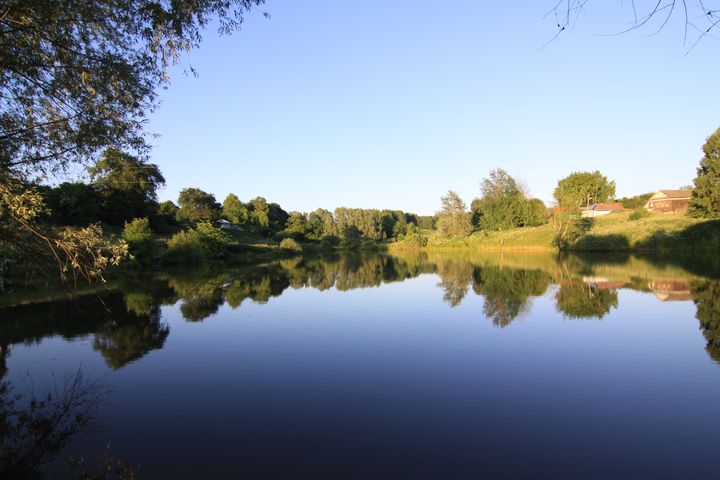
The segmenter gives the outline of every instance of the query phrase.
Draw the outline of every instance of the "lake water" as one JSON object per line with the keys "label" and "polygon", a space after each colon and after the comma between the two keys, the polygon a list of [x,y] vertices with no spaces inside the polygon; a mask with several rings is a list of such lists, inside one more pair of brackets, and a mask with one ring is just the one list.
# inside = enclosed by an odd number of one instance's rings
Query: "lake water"
{"label": "lake water", "polygon": [[97,453],[110,444],[109,455],[126,460],[140,478],[335,478],[718,478],[717,451],[720,441],[720,275],[703,259],[556,256],[552,254],[411,254],[371,255],[286,260],[253,267],[122,278],[109,290],[74,299],[0,309],[0,344],[5,357],[0,372],[17,392],[39,391],[81,367],[86,379],[99,379],[110,389],[98,404],[98,427],[66,447],[59,456]]}

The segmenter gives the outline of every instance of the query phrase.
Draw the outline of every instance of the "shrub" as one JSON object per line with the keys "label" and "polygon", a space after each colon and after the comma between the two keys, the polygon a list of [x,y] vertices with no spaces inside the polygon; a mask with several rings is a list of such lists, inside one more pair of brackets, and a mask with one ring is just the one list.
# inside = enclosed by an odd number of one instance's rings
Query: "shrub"
{"label": "shrub", "polygon": [[229,242],[229,238],[225,232],[208,222],[201,222],[194,228],[179,232],[172,237],[168,242],[168,249],[164,256],[164,260],[169,263],[182,263],[191,264],[220,259],[227,253]]}
{"label": "shrub", "polygon": [[136,218],[129,222],[125,223],[122,235],[123,239],[128,243],[129,250],[138,262],[143,263],[149,260],[152,256],[154,252],[153,232],[151,228],[148,218]]}
{"label": "shrub", "polygon": [[284,238],[280,243],[280,248],[283,250],[293,252],[302,252],[302,246],[298,242],[291,238]]}
{"label": "shrub", "polygon": [[629,217],[629,220],[635,221],[640,219],[649,217],[651,214],[648,210],[643,207],[634,208]]}

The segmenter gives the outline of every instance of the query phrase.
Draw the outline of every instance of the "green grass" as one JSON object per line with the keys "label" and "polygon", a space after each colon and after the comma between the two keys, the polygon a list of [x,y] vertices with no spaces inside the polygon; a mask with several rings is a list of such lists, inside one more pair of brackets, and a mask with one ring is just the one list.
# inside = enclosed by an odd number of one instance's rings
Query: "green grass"
{"label": "green grass", "polygon": [[[692,218],[682,213],[664,214],[653,214],[648,217],[636,220],[629,220],[630,212],[621,212],[593,219],[592,225],[585,235],[568,245],[568,250],[593,251],[612,251],[616,250],[633,251],[704,251],[720,249],[720,220],[701,220]],[[429,237],[426,250],[441,249],[518,250],[556,250],[556,229],[551,223],[543,226],[517,228],[501,231],[478,231],[468,237],[443,239],[433,232],[422,232]],[[390,250],[403,250],[402,241],[390,246]]]}

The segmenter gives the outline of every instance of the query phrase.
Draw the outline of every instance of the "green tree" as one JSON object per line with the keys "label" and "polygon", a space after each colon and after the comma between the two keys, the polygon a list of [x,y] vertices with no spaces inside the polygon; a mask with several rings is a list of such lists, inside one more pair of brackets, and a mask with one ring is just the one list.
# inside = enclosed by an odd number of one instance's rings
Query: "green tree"
{"label": "green tree", "polygon": [[220,217],[221,210],[220,206],[213,195],[197,188],[186,188],[181,191],[178,198],[179,209],[177,213],[178,220],[193,223],[217,221]]}
{"label": "green tree", "polygon": [[119,225],[134,218],[147,217],[154,214],[157,208],[157,190],[166,183],[157,165],[145,162],[136,157],[113,148],[105,149],[97,163],[87,169],[94,185],[102,199],[101,211],[104,220],[109,223]]}
{"label": "green tree", "polygon": [[546,222],[545,208],[543,202],[537,199],[528,199],[524,191],[515,180],[504,169],[495,169],[490,172],[488,177],[483,179],[480,186],[482,194],[481,198],[473,200],[471,207],[473,224],[477,227],[489,230],[501,230],[516,227],[541,225]]}
{"label": "green tree", "polygon": [[153,232],[150,226],[150,221],[146,218],[137,218],[129,222],[125,223],[122,236],[124,241],[128,244],[130,252],[139,263],[145,263],[150,260],[154,252]]}
{"label": "green tree", "polygon": [[[83,164],[96,158],[98,153],[110,147],[145,155],[150,148],[144,128],[147,122],[147,114],[157,107],[157,90],[169,82],[168,67],[200,44],[203,27],[215,23],[223,33],[231,33],[239,28],[246,13],[265,0],[200,0],[189,2],[161,2],[137,0],[67,2],[58,0],[17,0],[4,3],[0,10],[0,99],[0,186],[6,194],[0,195],[0,211],[16,215],[14,223],[0,222],[0,238],[33,261],[48,259],[61,265],[61,274],[67,272],[64,259],[57,263],[57,245],[67,245],[67,236],[62,238],[53,232],[41,232],[26,221],[18,222],[17,205],[36,195],[28,179],[39,173],[45,175],[63,171],[75,163]],[[96,260],[101,251],[96,249],[93,254],[72,256],[71,270],[100,273]],[[96,238],[93,233],[85,239]],[[39,251],[44,246],[46,255]]]}
{"label": "green tree", "polygon": [[437,227],[438,231],[441,235],[446,237],[455,236],[459,237],[468,236],[472,231],[472,227],[470,215],[466,210],[465,204],[456,192],[449,190],[446,196],[441,197],[442,208],[437,214]]}
{"label": "green tree", "polygon": [[169,228],[177,225],[177,218],[179,207],[175,203],[170,200],[167,200],[159,203],[156,217],[159,224],[160,230],[167,231]]}
{"label": "green tree", "polygon": [[231,193],[224,199],[222,207],[223,217],[229,221],[237,225],[243,225],[249,221],[249,213],[248,208],[236,195]]}
{"label": "green tree", "polygon": [[79,2],[18,0],[4,5],[0,18],[2,41],[0,45],[0,87],[3,105],[0,119],[0,172],[9,170],[22,174],[30,170],[53,171],[73,162],[83,162],[105,147],[128,147],[142,152],[148,148],[143,129],[146,122],[146,114],[156,107],[156,89],[168,83],[167,67],[200,44],[202,29],[210,23],[216,23],[222,32],[229,33],[239,28],[245,14],[264,0],[200,0],[189,2],[158,2],[143,0],[122,0],[110,2],[91,0]]}
{"label": "green tree", "polygon": [[268,233],[270,229],[270,209],[268,203],[264,197],[259,196],[249,201],[250,209],[250,220],[255,225],[264,233]]}
{"label": "green tree", "polygon": [[100,220],[100,200],[96,190],[93,186],[80,182],[63,182],[58,187],[48,189],[44,196],[50,212],[51,221],[57,225],[70,226],[86,226]]}
{"label": "green tree", "polygon": [[307,215],[299,212],[291,212],[287,221],[286,232],[292,236],[298,238],[303,239],[307,238],[310,228]]}
{"label": "green tree", "polygon": [[558,206],[564,209],[578,209],[582,207],[588,207],[593,204],[607,201],[615,195],[615,182],[609,180],[597,170],[593,172],[575,172],[560,180],[554,192],[554,196],[558,203]]}
{"label": "green tree", "polygon": [[693,216],[707,218],[720,218],[720,128],[707,138],[703,148],[704,156],[700,163],[694,183],[693,195],[689,207],[689,213]]}

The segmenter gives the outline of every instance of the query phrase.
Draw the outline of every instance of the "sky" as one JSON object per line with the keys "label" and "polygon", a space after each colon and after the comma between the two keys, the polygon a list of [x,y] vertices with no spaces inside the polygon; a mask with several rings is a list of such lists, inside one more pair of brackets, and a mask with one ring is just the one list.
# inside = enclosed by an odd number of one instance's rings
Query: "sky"
{"label": "sky", "polygon": [[[160,93],[161,106],[151,117],[147,130],[156,134],[151,161],[159,165],[167,181],[159,199],[175,201],[181,188],[197,187],[214,194],[220,203],[231,191],[245,201],[260,195],[290,211],[309,211],[322,207],[388,208],[429,215],[439,209],[440,196],[452,188],[468,203],[479,194],[479,183],[493,168],[503,168],[526,185],[532,195],[549,203],[558,180],[574,171],[598,170],[616,182],[618,197],[691,184],[705,138],[720,126],[717,80],[720,76],[717,39],[707,37],[690,52],[683,42],[683,19],[679,15],[657,34],[652,27],[615,36],[633,20],[629,2],[592,0],[572,28],[543,47],[556,33],[554,18],[542,18],[556,0],[518,0],[514,2],[478,2],[474,0],[315,1],[269,0],[261,11],[248,16],[240,31],[221,37],[213,27],[206,31],[201,46],[171,70],[171,85]],[[198,77],[182,73],[189,65],[198,71]]]}

